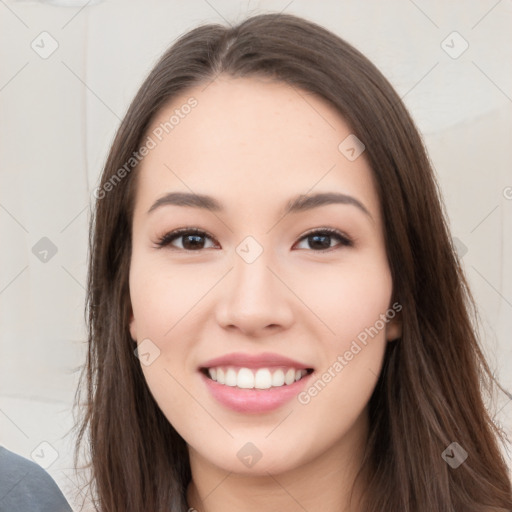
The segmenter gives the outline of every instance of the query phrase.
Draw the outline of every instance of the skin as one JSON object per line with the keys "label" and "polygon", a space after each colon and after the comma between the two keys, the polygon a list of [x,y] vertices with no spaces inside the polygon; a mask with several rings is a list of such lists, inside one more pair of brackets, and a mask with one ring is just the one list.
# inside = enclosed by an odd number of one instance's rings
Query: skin
{"label": "skin", "polygon": [[[186,91],[157,113],[148,134],[193,95],[199,103],[142,161],[138,178],[133,224],[133,243],[129,282],[132,311],[130,333],[139,344],[148,337],[161,352],[150,366],[141,365],[146,381],[161,410],[188,444],[192,474],[188,495],[189,505],[200,511],[321,511],[360,510],[348,505],[350,487],[360,463],[368,433],[367,405],[381,369],[385,346],[401,335],[400,315],[388,323],[307,405],[293,399],[277,410],[258,415],[238,413],[225,408],[211,396],[196,368],[208,359],[236,351],[253,354],[272,352],[303,361],[316,370],[312,382],[337,360],[365,328],[372,326],[392,305],[392,281],[386,255],[380,207],[371,171],[364,154],[351,163],[337,148],[352,131],[332,106],[314,95],[266,79],[219,77],[213,82]],[[296,195],[330,191],[348,194],[358,199],[371,214],[371,218],[351,204],[327,204],[307,212],[281,214],[287,201]],[[222,213],[170,204],[146,213],[158,198],[170,191],[202,193],[216,197],[226,208]],[[184,237],[177,237],[169,247],[157,248],[158,238],[181,227],[196,227],[213,235],[201,239],[204,248],[186,250]],[[343,246],[336,237],[327,238],[330,249],[320,249],[303,236],[313,229],[332,227],[354,240],[354,246]],[[263,247],[263,253],[250,265],[236,252],[237,246],[250,234]],[[253,443],[263,455],[250,469],[236,455],[247,442]],[[364,479],[356,483],[354,498],[364,492]]]}

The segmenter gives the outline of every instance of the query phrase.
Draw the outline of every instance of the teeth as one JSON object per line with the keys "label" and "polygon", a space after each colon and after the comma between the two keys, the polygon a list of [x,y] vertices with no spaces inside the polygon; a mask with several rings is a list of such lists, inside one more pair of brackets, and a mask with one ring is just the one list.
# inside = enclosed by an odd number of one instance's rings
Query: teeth
{"label": "teeth", "polygon": [[275,387],[279,387],[284,385],[285,381],[285,376],[283,370],[279,369],[272,374],[272,386]]}
{"label": "teeth", "polygon": [[273,369],[267,368],[261,368],[256,370],[252,370],[248,368],[241,368],[237,369],[233,367],[208,368],[208,373],[211,379],[228,386],[233,387],[238,387],[244,389],[268,389],[272,387],[280,387],[284,385],[289,385],[299,380],[307,374],[307,370],[297,370],[293,368],[284,369],[280,368]]}
{"label": "teeth", "polygon": [[292,368],[291,368],[287,370],[285,377],[285,383],[288,385],[292,384],[295,380],[295,370]]}
{"label": "teeth", "polygon": [[272,377],[269,369],[263,368],[257,370],[255,377],[254,387],[258,389],[267,389],[271,387],[272,383]]}
{"label": "teeth", "polygon": [[246,368],[241,368],[238,373],[237,378],[236,385],[241,388],[249,389],[254,388],[255,377],[252,371]]}
{"label": "teeth", "polygon": [[225,375],[225,385],[233,387],[237,385],[237,372],[232,368],[228,368]]}

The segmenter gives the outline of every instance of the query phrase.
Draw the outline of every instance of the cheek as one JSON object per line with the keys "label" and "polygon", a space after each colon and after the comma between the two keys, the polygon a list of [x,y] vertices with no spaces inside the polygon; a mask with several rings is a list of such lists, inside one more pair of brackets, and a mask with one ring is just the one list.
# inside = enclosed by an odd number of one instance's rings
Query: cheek
{"label": "cheek", "polygon": [[189,321],[189,315],[194,313],[194,307],[207,290],[206,286],[211,279],[198,277],[197,273],[186,269],[181,270],[171,265],[148,259],[147,263],[139,265],[133,264],[130,275],[130,295],[134,316],[136,320],[139,338],[144,337],[162,339],[172,335],[172,330],[178,322]]}
{"label": "cheek", "polygon": [[[370,264],[352,265],[338,272],[329,272],[329,276],[315,275],[315,282],[328,283],[328,287],[311,284],[313,292],[309,298],[314,305],[313,310],[319,312],[322,321],[329,329],[324,336],[319,337],[319,351],[322,360],[315,379],[321,380],[311,393],[311,397],[321,392],[323,397],[320,401],[331,406],[344,407],[351,411],[361,408],[371,394],[380,371],[386,346],[386,314],[389,310],[392,290],[392,278],[386,262],[383,258],[379,261],[374,260]],[[307,402],[309,395],[304,398]]]}
{"label": "cheek", "polygon": [[295,283],[295,289],[304,302],[318,317],[324,325],[326,334],[325,340],[331,339],[333,348],[341,350],[361,333],[377,324],[380,336],[386,333],[379,315],[385,314],[390,305],[392,289],[392,281],[390,272],[385,259],[371,261],[363,259],[357,263],[341,265],[337,268],[319,267],[316,272],[301,272]]}
{"label": "cheek", "polygon": [[308,386],[298,398],[313,423],[318,423],[317,428],[323,428],[321,418],[325,418],[325,411],[339,411],[343,413],[331,416],[329,431],[338,432],[347,429],[364,409],[373,391],[381,369],[386,346],[386,323],[383,319],[389,310],[392,290],[392,280],[386,260],[368,265],[353,265],[346,272],[330,273],[329,288],[322,294],[318,291],[316,295],[319,311],[323,312],[322,319],[333,332],[321,339],[322,362]]}
{"label": "cheek", "polygon": [[[186,389],[191,367],[190,332],[187,328],[193,320],[194,311],[193,306],[204,293],[195,279],[186,280],[183,273],[170,273],[168,269],[154,265],[145,265],[140,267],[134,267],[130,277],[130,290],[134,317],[136,321],[138,341],[144,343],[147,338],[155,345],[149,345],[156,355],[149,365],[145,365],[141,358],[141,368],[150,392],[161,410],[169,421],[181,434],[198,430],[190,425],[202,425],[200,410],[191,407],[191,398]],[[184,438],[188,441],[186,434]]]}

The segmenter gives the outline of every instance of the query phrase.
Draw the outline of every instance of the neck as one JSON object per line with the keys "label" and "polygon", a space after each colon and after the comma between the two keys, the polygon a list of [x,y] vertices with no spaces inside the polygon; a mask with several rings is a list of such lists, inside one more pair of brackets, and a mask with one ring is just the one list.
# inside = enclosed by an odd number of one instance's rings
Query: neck
{"label": "neck", "polygon": [[263,510],[285,510],[289,512],[300,512],[318,510],[325,512],[356,512],[360,510],[358,503],[365,487],[362,479],[355,480],[364,452],[368,430],[367,416],[364,412],[348,433],[325,451],[300,466],[278,474],[265,473],[258,475],[237,474],[214,465],[189,446],[192,479],[187,489],[188,506],[198,512],[259,512]]}

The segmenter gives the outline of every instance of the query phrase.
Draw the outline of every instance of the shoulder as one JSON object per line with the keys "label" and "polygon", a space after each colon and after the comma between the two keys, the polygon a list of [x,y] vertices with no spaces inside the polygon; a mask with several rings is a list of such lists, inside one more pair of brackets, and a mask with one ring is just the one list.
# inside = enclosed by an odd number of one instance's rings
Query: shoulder
{"label": "shoulder", "polygon": [[73,512],[61,491],[50,475],[41,467],[34,462],[8,450],[0,445],[0,512],[5,512],[16,510],[30,512]]}

